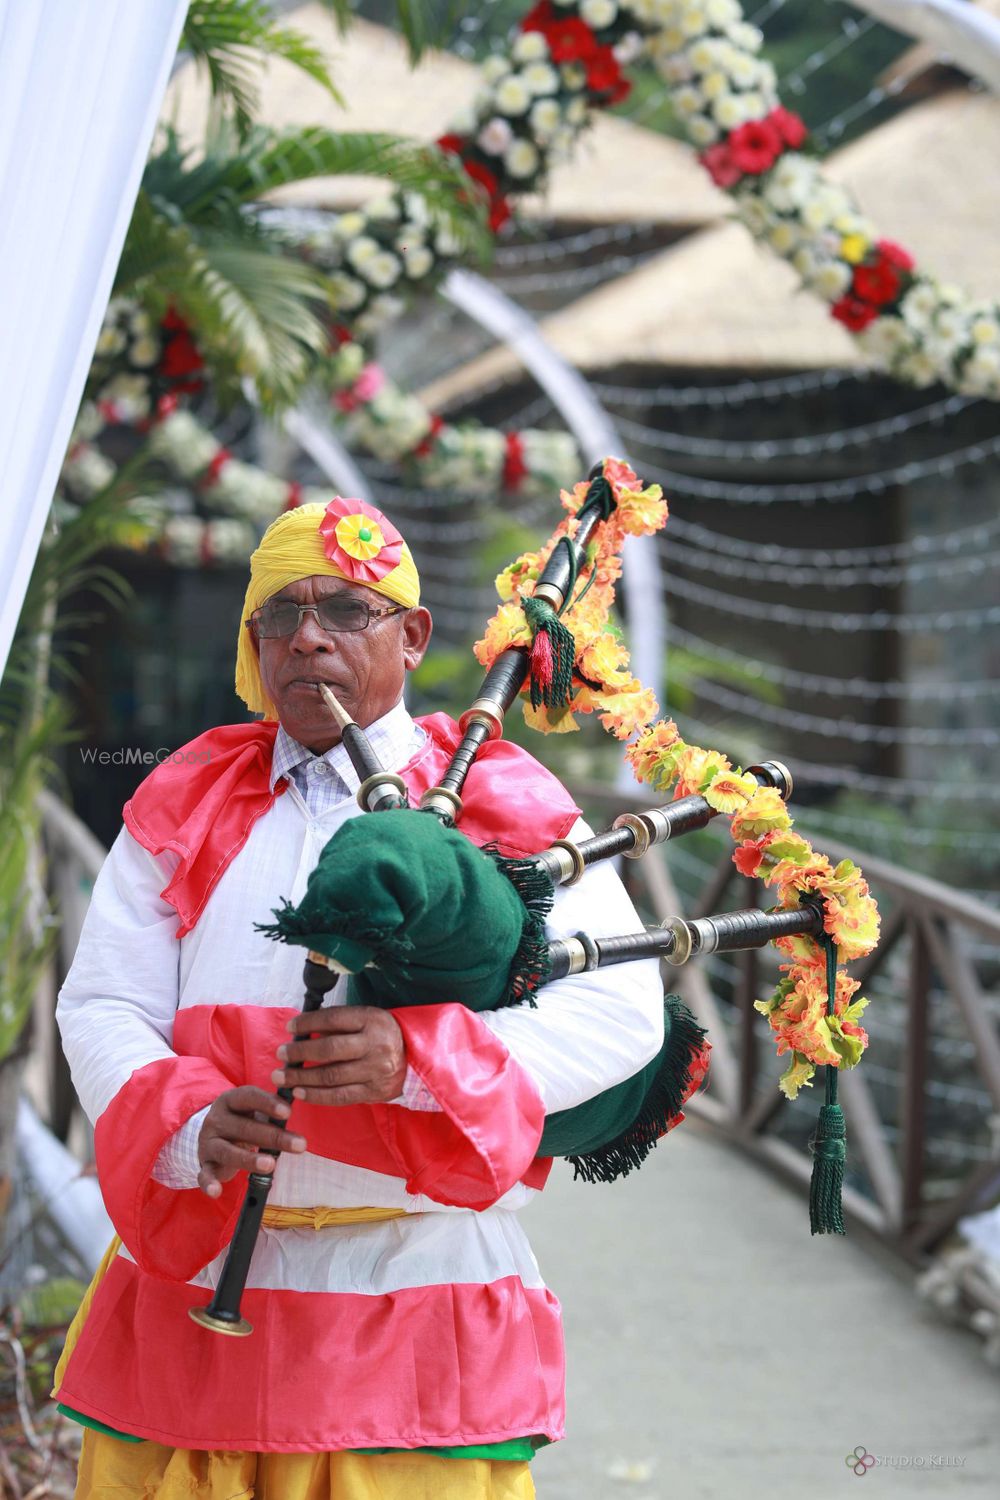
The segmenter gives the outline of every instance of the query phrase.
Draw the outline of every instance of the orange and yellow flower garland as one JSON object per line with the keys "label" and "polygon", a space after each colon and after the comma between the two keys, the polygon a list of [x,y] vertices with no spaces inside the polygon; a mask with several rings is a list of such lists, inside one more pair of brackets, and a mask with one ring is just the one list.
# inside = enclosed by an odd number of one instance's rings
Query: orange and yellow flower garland
{"label": "orange and yellow flower garland", "polygon": [[[825,947],[805,934],[778,938],[774,944],[790,960],[772,997],[755,1003],[777,1037],[778,1056],[791,1053],[791,1061],[778,1083],[789,1099],[811,1081],[816,1066],[854,1067],[869,1042],[859,1020],[868,1000],[854,997],[859,985],[838,967],[872,951],[879,936],[879,913],[861,871],[848,859],[834,866],[796,831],[779,791],[758,784],[720,752],[684,743],[673,721],[653,721],[658,707],[653,693],[628,671],[629,652],[608,624],[625,536],[650,535],[665,525],[668,507],[657,484],[643,488],[634,471],[623,461],[606,458],[603,468],[615,497],[615,510],[596,532],[569,605],[561,617],[575,641],[572,694],[565,709],[524,706],[525,722],[546,734],[576,731],[576,714],[598,713],[602,726],[622,741],[641,731],[625,753],[637,779],[678,798],[698,793],[729,821],[737,870],[776,889],[778,910],[797,908],[803,896],[818,896],[823,903],[825,932],[836,943],[837,972],[834,1013],[829,1015]],[[474,648],[477,659],[486,670],[509,646],[530,646],[532,635],[523,607],[556,544],[565,536],[573,539],[576,514],[588,491],[584,480],[560,495],[568,516],[539,551],[523,554],[495,580],[502,603]]]}

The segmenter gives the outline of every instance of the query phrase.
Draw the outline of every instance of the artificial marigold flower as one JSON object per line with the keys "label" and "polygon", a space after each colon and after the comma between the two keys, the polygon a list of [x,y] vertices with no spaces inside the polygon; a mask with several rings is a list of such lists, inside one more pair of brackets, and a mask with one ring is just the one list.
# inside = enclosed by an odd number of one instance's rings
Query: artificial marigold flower
{"label": "artificial marigold flower", "polygon": [[780,133],[769,117],[759,120],[746,122],[729,133],[728,144],[733,163],[743,172],[749,175],[758,175],[769,169],[782,153],[784,146]]}
{"label": "artificial marigold flower", "polygon": [[631,687],[618,692],[594,694],[599,706],[601,725],[621,740],[628,739],[636,730],[650,721],[658,711],[658,705],[653,689],[644,688],[638,678],[633,678]]}
{"label": "artificial marigold flower", "polygon": [[772,830],[783,830],[791,827],[791,819],[777,789],[769,787],[758,787],[749,802],[734,815],[731,827],[732,837],[737,841],[752,839]]}
{"label": "artificial marigold flower", "polygon": [[590,683],[595,683],[605,687],[623,687],[634,679],[628,669],[629,653],[623,642],[609,631],[605,631],[583,649],[577,657],[577,671]]}
{"label": "artificial marigold flower", "polygon": [[731,772],[720,772],[702,792],[705,799],[718,812],[730,815],[745,806],[757,789],[757,782],[752,776]]}
{"label": "artificial marigold flower", "polygon": [[775,829],[754,840],[746,840],[740,843],[733,855],[733,861],[740,873],[749,878],[756,878],[769,842],[780,836]]}
{"label": "artificial marigold flower", "polygon": [[668,517],[668,508],[659,485],[653,484],[641,490],[622,490],[618,495],[618,507],[616,515],[624,532],[634,536],[650,535],[664,526]]}
{"label": "artificial marigold flower", "polygon": [[626,461],[613,457],[609,457],[604,460],[603,469],[603,474],[615,493],[617,499],[619,491],[635,489],[638,484],[638,475]]}
{"label": "artificial marigold flower", "polygon": [[497,612],[487,624],[484,637],[473,646],[475,657],[484,668],[489,669],[500,654],[510,646],[530,646],[532,637],[520,605],[512,602],[501,605]]}
{"label": "artificial marigold flower", "polygon": [[678,781],[674,791],[675,800],[682,797],[699,793],[704,782],[711,773],[727,772],[732,769],[731,764],[725,756],[715,750],[706,750],[693,746],[687,746],[677,759]]}
{"label": "artificial marigold flower", "polygon": [[859,332],[880,315],[877,307],[851,294],[846,294],[831,306],[832,316],[843,324],[852,332]]}
{"label": "artificial marigold flower", "polygon": [[649,725],[632,745],[626,748],[625,755],[637,780],[650,784],[657,790],[668,790],[676,774],[676,758],[685,747],[674,722],[670,720]]}

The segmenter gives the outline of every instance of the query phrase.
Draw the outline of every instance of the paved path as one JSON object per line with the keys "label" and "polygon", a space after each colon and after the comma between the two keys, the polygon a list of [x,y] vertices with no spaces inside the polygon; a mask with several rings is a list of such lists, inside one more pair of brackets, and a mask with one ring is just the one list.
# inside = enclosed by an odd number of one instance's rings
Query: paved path
{"label": "paved path", "polygon": [[[557,1164],[545,1193],[524,1216],[544,1277],[563,1302],[568,1347],[568,1439],[539,1453],[533,1465],[539,1500],[824,1500],[828,1497],[1000,1497],[1000,1374],[985,1364],[974,1336],[944,1325],[922,1310],[909,1280],[849,1236],[810,1237],[806,1200],[718,1141],[691,1117],[654,1152],[641,1171],[613,1187],[573,1183],[569,1166]],[[908,1468],[878,1465],[858,1478],[843,1461],[858,1444],[874,1455],[910,1458]],[[951,1459],[951,1466],[931,1467],[932,1455]]]}

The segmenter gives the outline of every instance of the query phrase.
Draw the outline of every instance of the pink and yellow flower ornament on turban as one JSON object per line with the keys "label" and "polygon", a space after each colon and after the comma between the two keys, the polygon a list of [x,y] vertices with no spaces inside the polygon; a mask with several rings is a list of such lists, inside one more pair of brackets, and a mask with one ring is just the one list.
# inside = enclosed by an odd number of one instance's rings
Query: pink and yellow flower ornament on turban
{"label": "pink and yellow flower ornament on turban", "polygon": [[255,644],[242,623],[271,596],[292,582],[311,576],[333,576],[358,584],[410,609],[420,602],[420,581],[410,550],[397,528],[374,506],[359,499],[335,496],[325,505],[316,501],[282,513],[268,528],[250,559],[250,577],[240,622],[235,681],[236,692],[251,712],[276,720],[278,712],[263,688]]}

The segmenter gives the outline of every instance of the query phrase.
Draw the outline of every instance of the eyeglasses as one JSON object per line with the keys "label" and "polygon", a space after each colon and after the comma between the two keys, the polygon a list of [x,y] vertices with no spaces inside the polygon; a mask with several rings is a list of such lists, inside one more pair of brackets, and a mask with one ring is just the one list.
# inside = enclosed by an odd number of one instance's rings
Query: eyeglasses
{"label": "eyeglasses", "polygon": [[404,605],[373,610],[363,599],[348,595],[337,594],[320,600],[314,604],[298,604],[291,600],[273,600],[260,607],[244,623],[259,640],[293,635],[299,628],[304,613],[312,613],[323,630],[338,633],[355,633],[366,629],[371,620],[404,612]]}

